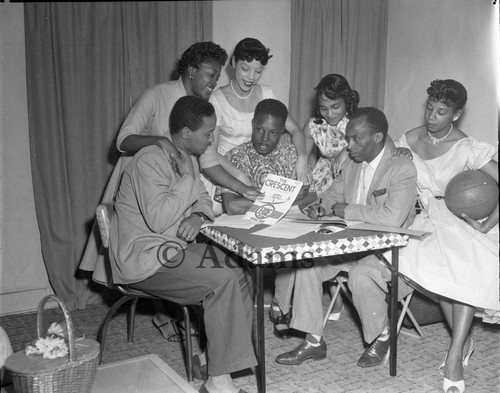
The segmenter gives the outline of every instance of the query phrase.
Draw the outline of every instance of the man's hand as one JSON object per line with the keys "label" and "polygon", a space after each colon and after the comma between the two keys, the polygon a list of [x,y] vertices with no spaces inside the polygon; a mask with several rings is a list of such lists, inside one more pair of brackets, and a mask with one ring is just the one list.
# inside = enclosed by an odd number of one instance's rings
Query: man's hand
{"label": "man's hand", "polygon": [[254,202],[256,198],[262,194],[259,190],[252,186],[251,186],[244,185],[239,188],[238,188],[237,192],[244,197]]}
{"label": "man's hand", "polygon": [[200,216],[196,214],[192,214],[186,218],[180,223],[179,228],[177,232],[177,236],[181,239],[187,242],[191,242],[194,241],[200,230],[202,222],[202,220]]}
{"label": "man's hand", "polygon": [[349,205],[346,203],[337,203],[333,205],[332,204],[332,209],[335,215],[341,218],[345,218],[345,208]]}
{"label": "man's hand", "polygon": [[326,210],[319,203],[315,203],[311,205],[310,205],[305,208],[304,208],[303,212],[307,214],[307,216],[313,219],[318,219],[318,218],[326,215]]}
{"label": "man's hand", "polygon": [[190,176],[194,179],[195,178],[195,174],[193,164],[190,156],[185,154],[186,153],[173,152],[169,154],[171,155],[170,156],[177,165],[178,169],[180,175],[183,176],[185,175]]}
{"label": "man's hand", "polygon": [[393,147],[391,151],[392,155],[392,159],[396,159],[400,157],[407,157],[413,160],[413,155],[410,149],[403,147]]}
{"label": "man's hand", "polygon": [[297,159],[292,175],[292,176],[296,176],[296,179],[301,181],[305,183],[308,181],[309,168],[308,167],[308,161],[307,157],[303,156],[298,156]]}

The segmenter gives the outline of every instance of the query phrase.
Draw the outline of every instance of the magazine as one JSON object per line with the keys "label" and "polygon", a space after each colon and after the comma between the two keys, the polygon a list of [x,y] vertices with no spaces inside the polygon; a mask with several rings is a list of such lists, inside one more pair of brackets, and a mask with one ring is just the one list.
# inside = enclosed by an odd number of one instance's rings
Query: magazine
{"label": "magazine", "polygon": [[262,194],[254,202],[243,218],[251,220],[258,224],[273,225],[287,213],[298,195],[303,183],[300,181],[279,176],[272,174],[268,174],[265,179],[261,190]]}
{"label": "magazine", "polygon": [[298,209],[293,209],[285,216],[295,222],[313,223],[320,224],[320,229],[327,229],[322,233],[326,233],[327,231],[336,232],[343,229],[350,229],[365,230],[406,234],[412,237],[420,238],[430,233],[430,232],[416,230],[408,228],[402,228],[398,227],[367,223],[360,221],[347,220],[331,214],[320,217],[316,219],[312,219],[303,213]]}

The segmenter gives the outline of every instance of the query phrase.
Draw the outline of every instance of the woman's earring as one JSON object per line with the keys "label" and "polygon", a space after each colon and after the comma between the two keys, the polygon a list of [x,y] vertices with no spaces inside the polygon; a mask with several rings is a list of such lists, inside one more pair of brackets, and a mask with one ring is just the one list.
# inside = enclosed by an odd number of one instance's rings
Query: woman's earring
{"label": "woman's earring", "polygon": [[191,74],[189,74],[189,79],[193,79],[193,75]]}

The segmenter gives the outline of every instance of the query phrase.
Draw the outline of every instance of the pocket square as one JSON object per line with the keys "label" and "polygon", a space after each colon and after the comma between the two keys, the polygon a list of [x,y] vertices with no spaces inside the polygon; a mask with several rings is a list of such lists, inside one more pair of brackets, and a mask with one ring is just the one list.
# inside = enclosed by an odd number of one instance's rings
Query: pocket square
{"label": "pocket square", "polygon": [[375,197],[377,197],[383,195],[387,193],[387,189],[386,188],[382,188],[384,189],[381,189],[373,191],[372,195]]}

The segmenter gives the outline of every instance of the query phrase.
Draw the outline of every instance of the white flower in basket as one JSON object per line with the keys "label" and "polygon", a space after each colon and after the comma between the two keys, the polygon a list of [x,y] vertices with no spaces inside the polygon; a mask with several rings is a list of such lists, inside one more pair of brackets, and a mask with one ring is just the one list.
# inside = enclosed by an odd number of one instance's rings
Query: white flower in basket
{"label": "white flower in basket", "polygon": [[48,330],[46,337],[41,337],[33,343],[26,346],[25,351],[26,355],[42,355],[43,358],[53,359],[68,356],[69,352],[67,341],[67,330],[65,322],[59,323],[53,322]]}

